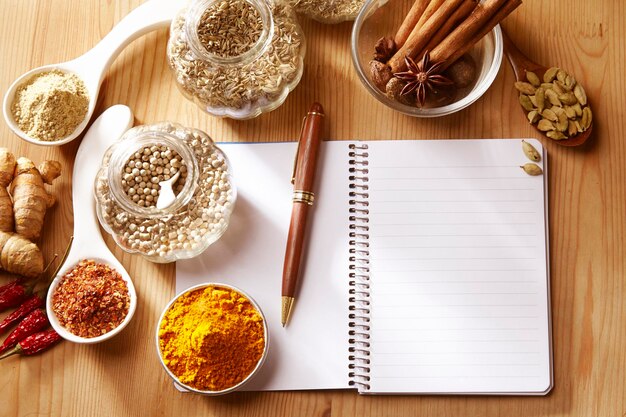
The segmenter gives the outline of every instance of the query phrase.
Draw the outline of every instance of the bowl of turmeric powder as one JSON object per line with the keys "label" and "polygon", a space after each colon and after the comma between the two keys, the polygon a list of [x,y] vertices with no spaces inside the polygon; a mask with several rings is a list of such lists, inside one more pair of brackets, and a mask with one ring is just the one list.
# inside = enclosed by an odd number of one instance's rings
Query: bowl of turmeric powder
{"label": "bowl of turmeric powder", "polygon": [[205,283],[185,290],[172,299],[163,312],[158,323],[156,335],[156,343],[161,363],[168,374],[180,388],[205,395],[220,395],[236,391],[251,379],[261,367],[267,355],[269,336],[265,318],[260,308],[252,298],[237,288],[222,283]]}

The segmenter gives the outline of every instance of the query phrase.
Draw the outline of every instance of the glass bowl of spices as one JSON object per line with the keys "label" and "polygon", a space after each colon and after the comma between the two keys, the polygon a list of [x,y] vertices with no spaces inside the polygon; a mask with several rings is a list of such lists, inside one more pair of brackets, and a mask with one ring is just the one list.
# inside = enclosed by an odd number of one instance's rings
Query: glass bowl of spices
{"label": "glass bowl of spices", "polygon": [[139,126],[129,130],[106,151],[95,181],[95,194],[98,219],[105,230],[112,235],[116,243],[127,252],[140,254],[152,262],[165,263],[196,256],[221,237],[227,229],[236,198],[236,192],[228,159],[205,132],[168,122]]}
{"label": "glass bowl of spices", "polygon": [[77,343],[93,344],[108,340],[120,332],[131,320],[137,306],[137,297],[133,285],[127,285],[128,277],[109,265],[105,261],[98,259],[83,259],[76,264],[68,267],[51,284],[46,301],[46,308],[49,321],[56,332],[65,339]]}
{"label": "glass bowl of spices", "polygon": [[281,0],[191,0],[186,8],[182,9],[172,21],[167,48],[168,61],[178,86],[185,96],[193,101],[209,114],[237,119],[248,119],[273,110],[282,104],[301,79],[305,49],[304,35],[291,6]]}
{"label": "glass bowl of spices", "polygon": [[[354,66],[361,81],[369,93],[386,106],[407,115],[417,117],[436,117],[448,115],[464,109],[480,98],[489,88],[497,76],[503,56],[503,42],[501,30],[496,23],[517,6],[516,2],[507,2],[502,10],[485,7],[481,1],[463,0],[440,2],[425,2],[421,0],[367,0],[356,20],[352,30],[351,51]],[[421,3],[426,8],[417,11]]]}
{"label": "glass bowl of spices", "polygon": [[366,0],[291,0],[296,12],[304,15],[322,23],[333,24],[354,20],[357,16]]}
{"label": "glass bowl of spices", "polygon": [[208,283],[192,287],[178,295],[166,306],[158,322],[156,334],[156,345],[161,363],[168,374],[180,388],[205,395],[219,395],[236,391],[252,378],[261,367],[267,355],[269,340],[269,334],[265,318],[257,303],[240,289],[222,283]]}

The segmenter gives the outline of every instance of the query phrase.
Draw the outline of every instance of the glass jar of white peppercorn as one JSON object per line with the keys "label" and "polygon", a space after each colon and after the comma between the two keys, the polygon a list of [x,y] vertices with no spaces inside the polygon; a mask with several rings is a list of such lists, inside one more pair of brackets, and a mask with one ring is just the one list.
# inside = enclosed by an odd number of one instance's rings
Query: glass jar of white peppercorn
{"label": "glass jar of white peppercorn", "polygon": [[205,111],[212,115],[237,119],[248,119],[273,110],[282,104],[301,79],[305,49],[304,35],[290,4],[283,0],[190,0],[172,21],[167,48],[168,63],[174,74],[178,86],[185,96],[193,101]]}
{"label": "glass jar of white peppercorn", "polygon": [[[129,130],[106,151],[95,182],[95,192],[98,218],[104,229],[113,236],[116,243],[127,252],[141,254],[150,261],[162,263],[196,256],[221,237],[227,228],[236,197],[228,159],[205,132],[168,122],[151,125],[139,126]],[[167,183],[172,183],[170,192]],[[172,197],[171,201],[162,203]]]}

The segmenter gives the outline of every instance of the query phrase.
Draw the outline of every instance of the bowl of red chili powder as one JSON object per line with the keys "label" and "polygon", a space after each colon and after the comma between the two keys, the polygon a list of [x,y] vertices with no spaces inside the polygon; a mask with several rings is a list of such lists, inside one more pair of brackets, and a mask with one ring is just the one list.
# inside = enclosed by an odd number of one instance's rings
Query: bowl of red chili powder
{"label": "bowl of red chili powder", "polygon": [[186,390],[206,395],[219,395],[236,391],[251,379],[261,367],[267,355],[269,341],[266,320],[260,308],[252,298],[237,288],[222,283],[208,283],[192,287],[177,295],[165,308],[159,320],[156,335],[157,350],[163,367],[178,386]]}
{"label": "bowl of red chili powder", "polygon": [[133,285],[125,271],[121,272],[106,262],[95,259],[84,259],[69,267],[53,280],[47,295],[46,306],[49,319],[52,326],[64,339],[77,343],[85,343],[89,344],[101,342],[109,339],[119,333],[131,320],[137,305],[137,297]]}

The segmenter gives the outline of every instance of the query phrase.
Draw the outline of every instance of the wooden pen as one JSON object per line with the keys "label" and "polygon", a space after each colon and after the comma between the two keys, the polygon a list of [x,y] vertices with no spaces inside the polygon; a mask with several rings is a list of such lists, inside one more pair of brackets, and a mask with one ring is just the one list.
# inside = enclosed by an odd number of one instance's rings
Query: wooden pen
{"label": "wooden pen", "polygon": [[282,280],[281,315],[281,322],[284,327],[288,321],[294,304],[296,287],[301,260],[302,250],[304,242],[307,218],[310,209],[313,205],[314,199],[313,189],[317,163],[323,128],[324,111],[320,103],[313,103],[304,120],[300,137],[291,181],[294,185],[293,200],[293,206],[286,248]]}

